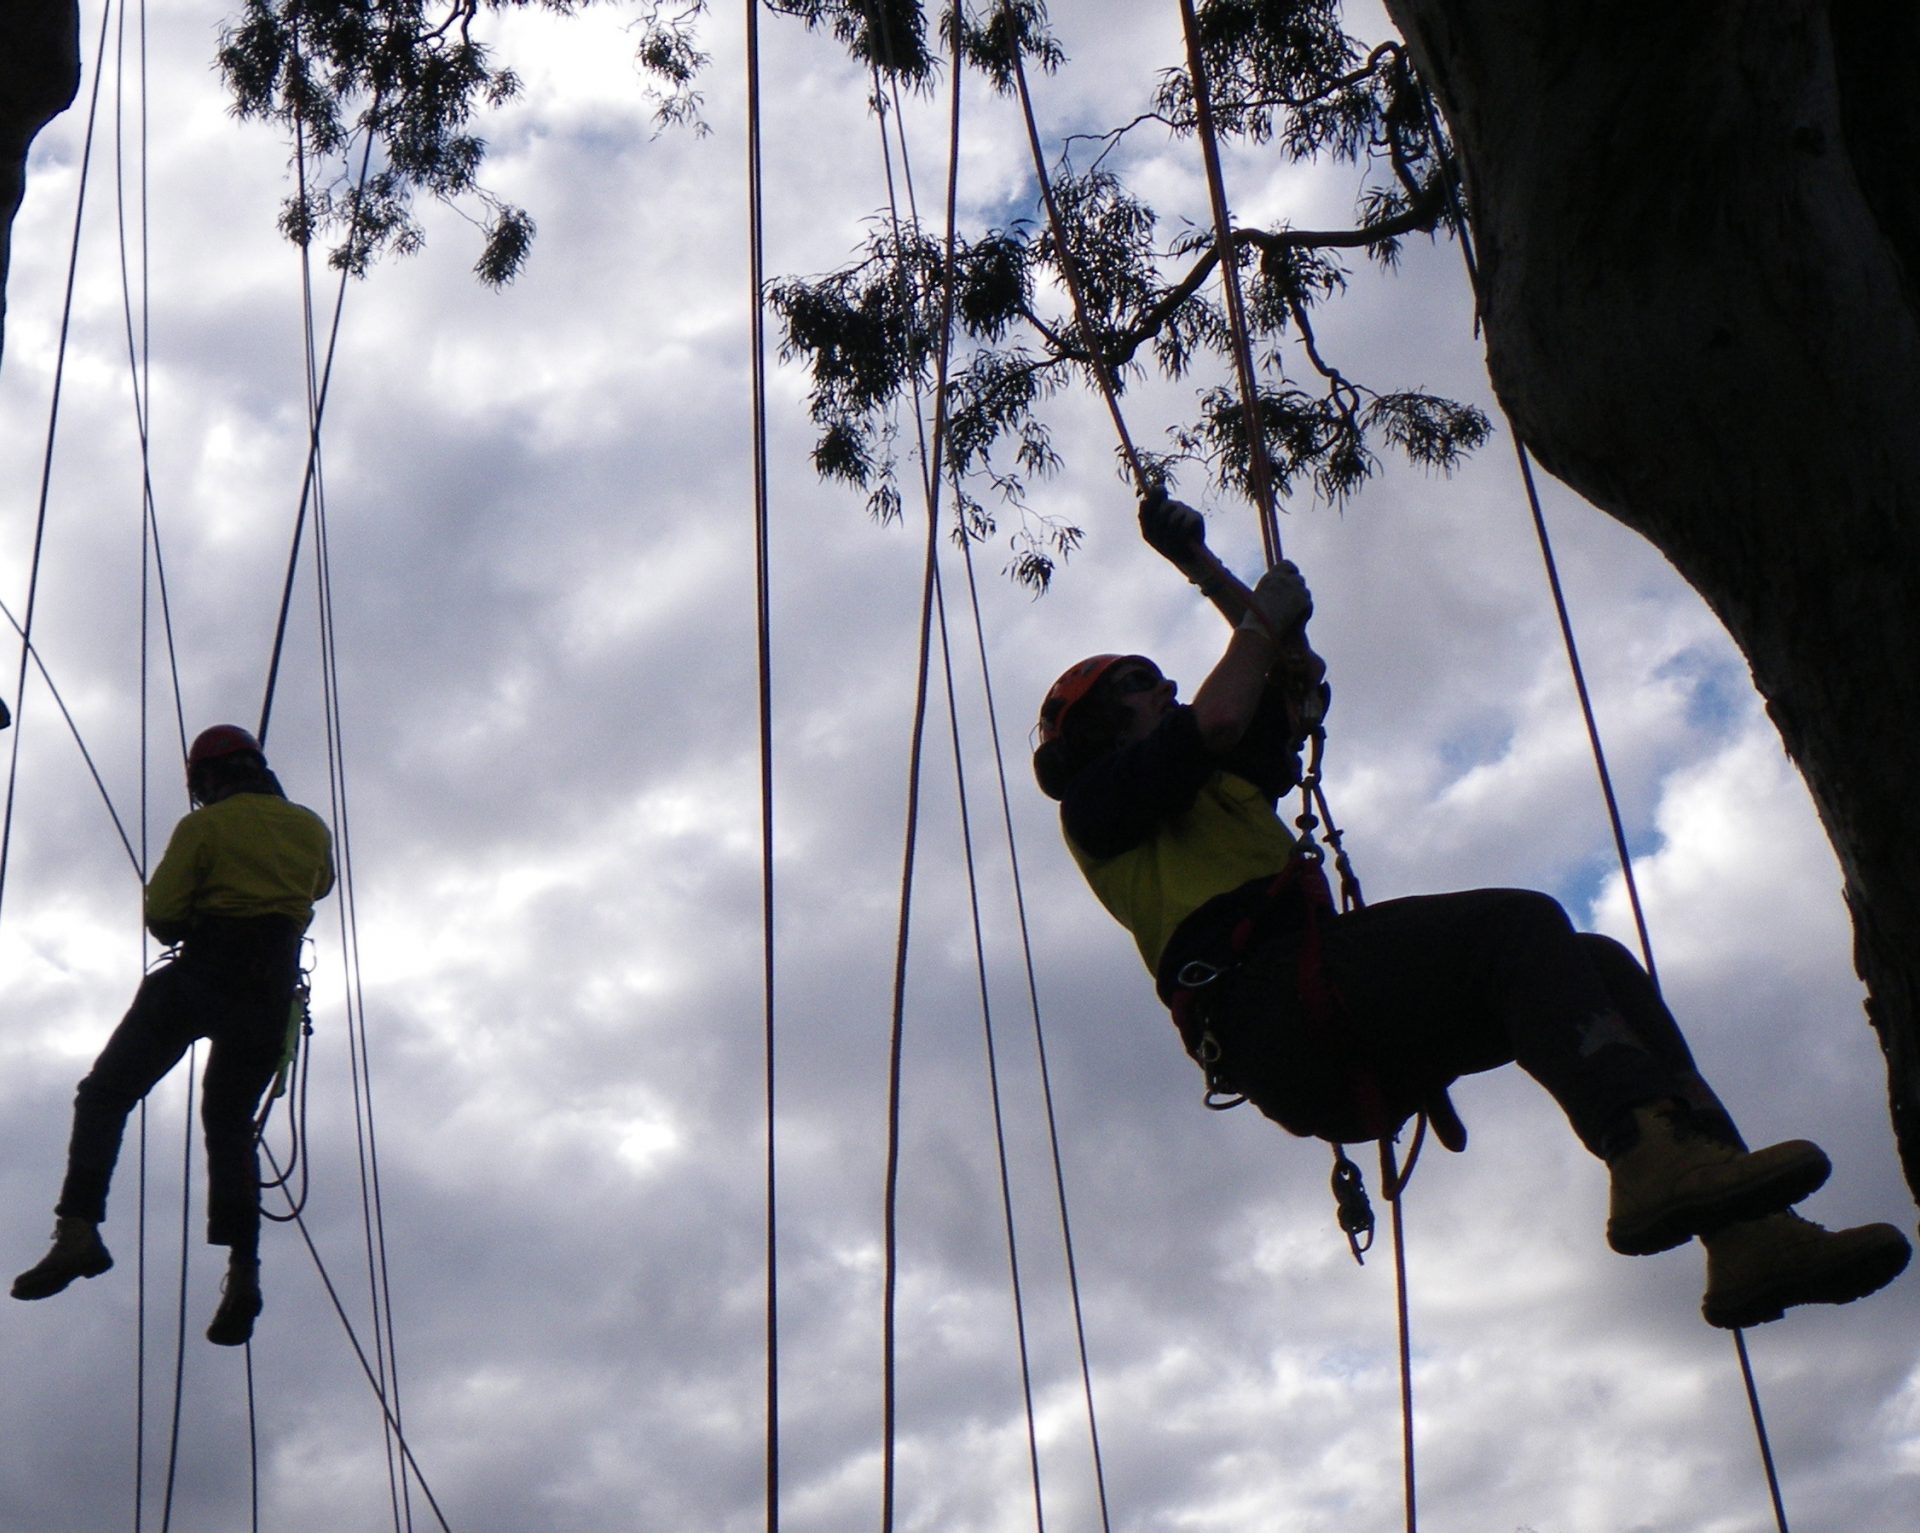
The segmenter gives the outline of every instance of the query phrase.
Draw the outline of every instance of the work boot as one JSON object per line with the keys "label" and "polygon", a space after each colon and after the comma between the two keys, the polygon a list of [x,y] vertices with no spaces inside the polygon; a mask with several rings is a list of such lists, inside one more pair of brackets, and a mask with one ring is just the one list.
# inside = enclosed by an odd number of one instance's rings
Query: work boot
{"label": "work boot", "polygon": [[1833,1232],[1790,1212],[1778,1212],[1759,1219],[1736,1223],[1701,1237],[1707,1251],[1707,1287],[1701,1310],[1708,1323],[1721,1328],[1743,1328],[1780,1319],[1787,1307],[1810,1303],[1843,1304],[1867,1296],[1889,1283],[1908,1263],[1911,1249],[1904,1235],[1891,1224],[1875,1223]]}
{"label": "work boot", "polygon": [[113,1259],[100,1237],[97,1222],[75,1217],[60,1216],[57,1220],[51,1248],[37,1264],[18,1275],[11,1286],[12,1297],[22,1300],[38,1300],[60,1293],[75,1279],[97,1277],[112,1268]]}
{"label": "work boot", "polygon": [[245,1257],[235,1254],[230,1258],[221,1301],[206,1333],[207,1339],[215,1345],[238,1346],[250,1341],[255,1320],[263,1308],[258,1257]]}
{"label": "work boot", "polygon": [[1809,1141],[1792,1140],[1749,1153],[1689,1129],[1677,1104],[1639,1106],[1632,1113],[1633,1144],[1610,1159],[1611,1191],[1607,1236],[1611,1248],[1624,1255],[1648,1255],[1675,1247],[1695,1235],[1784,1209],[1824,1184],[1831,1168],[1825,1153]]}

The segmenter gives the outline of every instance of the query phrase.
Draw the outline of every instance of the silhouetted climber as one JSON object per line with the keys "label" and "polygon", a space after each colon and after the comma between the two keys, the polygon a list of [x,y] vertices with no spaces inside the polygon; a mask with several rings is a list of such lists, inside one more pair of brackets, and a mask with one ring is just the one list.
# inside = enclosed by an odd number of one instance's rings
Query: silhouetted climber
{"label": "silhouetted climber", "polygon": [[263,1303],[259,1284],[259,1172],[252,1114],[281,1061],[299,972],[299,949],[316,900],[330,892],[334,878],[329,831],[317,814],[288,800],[252,734],[234,725],[217,725],[198,735],[188,753],[186,782],[194,808],[177,826],[145,890],[145,923],[158,941],[177,945],[168,960],[145,977],[129,1010],[77,1090],[67,1168],[51,1250],[12,1284],[15,1299],[41,1299],[108,1270],[113,1262],[99,1232],[127,1115],[200,1037],[211,1040],[200,1103],[208,1162],[207,1240],[229,1248],[229,1267],[207,1339],[229,1347],[247,1342]]}
{"label": "silhouetted climber", "polygon": [[1891,1282],[1910,1258],[1906,1237],[1886,1223],[1832,1232],[1786,1211],[1824,1182],[1831,1167],[1819,1147],[1798,1139],[1749,1153],[1643,968],[1616,941],[1576,931],[1555,899],[1529,890],[1491,889],[1391,900],[1335,914],[1316,857],[1303,855],[1275,806],[1301,778],[1299,752],[1325,708],[1324,667],[1305,639],[1312,598],[1292,564],[1277,564],[1249,591],[1206,546],[1198,512],[1160,496],[1141,506],[1142,535],[1189,578],[1235,628],[1225,652],[1186,706],[1148,658],[1105,654],[1080,662],[1056,681],[1042,708],[1034,766],[1041,788],[1059,802],[1069,848],[1099,900],[1131,933],[1212,1093],[1243,1096],[1290,1131],[1343,1143],[1392,1135],[1412,1112],[1435,1107],[1437,1128],[1452,1119],[1443,1094],[1457,1077],[1516,1061],[1557,1099],[1584,1145],[1610,1168],[1609,1244],[1624,1254],[1653,1254],[1700,1235],[1707,1250],[1706,1320],[1738,1328],[1776,1319],[1792,1304],[1851,1302]]}

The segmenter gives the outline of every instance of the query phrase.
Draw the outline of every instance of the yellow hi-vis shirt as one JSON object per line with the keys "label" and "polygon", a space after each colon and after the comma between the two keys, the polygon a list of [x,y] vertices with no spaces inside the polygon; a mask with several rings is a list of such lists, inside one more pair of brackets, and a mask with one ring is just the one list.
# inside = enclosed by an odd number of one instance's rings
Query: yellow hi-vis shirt
{"label": "yellow hi-vis shirt", "polygon": [[191,812],[177,824],[165,852],[145,888],[145,914],[148,927],[163,942],[178,939],[197,917],[283,915],[306,927],[316,901],[332,890],[334,879],[330,832],[317,814],[272,793],[241,792]]}
{"label": "yellow hi-vis shirt", "polygon": [[1068,835],[1066,843],[1093,891],[1108,911],[1131,932],[1148,969],[1157,977],[1163,952],[1180,923],[1206,902],[1258,878],[1279,873],[1294,855],[1295,839],[1260,789],[1242,777],[1218,770],[1205,781],[1188,810],[1164,818],[1153,835],[1128,850],[1103,860],[1088,856]]}

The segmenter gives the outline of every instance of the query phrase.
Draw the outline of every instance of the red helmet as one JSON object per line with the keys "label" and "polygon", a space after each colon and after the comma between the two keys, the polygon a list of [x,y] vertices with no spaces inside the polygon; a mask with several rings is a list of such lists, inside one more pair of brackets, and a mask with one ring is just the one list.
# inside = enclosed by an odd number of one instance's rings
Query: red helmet
{"label": "red helmet", "polygon": [[264,758],[264,754],[258,740],[240,725],[220,724],[205,729],[195,738],[188,752],[187,765],[189,771],[210,762],[244,752],[251,752]]}
{"label": "red helmet", "polygon": [[1038,742],[1043,746],[1059,738],[1069,714],[1115,665],[1125,662],[1151,663],[1141,656],[1125,654],[1101,654],[1084,659],[1071,667],[1056,680],[1043,701],[1038,723]]}

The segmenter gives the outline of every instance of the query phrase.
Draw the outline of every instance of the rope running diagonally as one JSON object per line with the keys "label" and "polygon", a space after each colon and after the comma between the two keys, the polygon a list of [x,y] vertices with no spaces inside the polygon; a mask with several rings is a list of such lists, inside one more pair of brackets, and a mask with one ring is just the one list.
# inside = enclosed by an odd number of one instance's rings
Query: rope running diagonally
{"label": "rope running diagonally", "polygon": [[[928,512],[917,650],[915,698],[910,731],[907,797],[890,1013],[886,1145],[883,1197],[882,1438],[881,1533],[893,1533],[896,1484],[898,1217],[902,1074],[906,991],[913,887],[917,851],[921,782],[938,570],[938,473],[929,479]],[[930,453],[923,446],[923,462],[937,463],[944,437],[946,347],[951,321],[943,325],[939,356],[934,437]],[[888,167],[890,200],[891,172],[883,125],[881,143]]]}
{"label": "rope running diagonally", "polygon": [[[344,309],[344,300],[349,272],[343,264],[337,289],[324,363],[316,381],[312,375],[311,349],[312,327],[310,300],[308,311],[310,417],[308,447],[301,492],[258,725],[254,735],[265,747],[296,578],[299,549],[303,538],[310,500],[316,485],[321,432]],[[358,176],[357,190],[363,190],[368,178],[375,134],[369,126]],[[298,171],[304,196],[305,155],[300,154]],[[356,226],[361,202],[356,196],[354,217]],[[305,261],[309,249],[303,242],[302,257]]]}
{"label": "rope running diagonally", "polygon": [[[120,24],[120,82],[115,103],[116,140],[121,137],[125,67],[126,4],[117,11],[109,4],[103,12],[94,61],[94,87],[90,97],[59,338],[44,451],[26,617],[23,622],[1,603],[0,610],[22,640],[22,653],[15,691],[15,714],[19,715],[28,663],[39,672],[68,727],[107,810],[137,878],[144,879],[147,830],[146,807],[147,752],[146,705],[148,682],[146,635],[151,622],[145,574],[149,567],[157,578],[161,616],[173,686],[175,723],[184,755],[185,729],[178,661],[160,544],[151,473],[151,396],[147,313],[144,296],[147,265],[146,130],[146,14],[143,0],[139,14],[139,64],[142,96],[139,129],[141,152],[140,210],[142,301],[139,334],[136,339],[132,295],[132,275],[128,264],[124,172],[124,143],[116,142],[123,159],[116,165],[120,239],[123,320],[127,340],[141,468],[142,556],[143,580],[141,603],[141,758],[142,804],[140,849],[135,848],[75,720],[31,638],[51,494],[52,471],[80,251],[80,237],[99,110],[107,41],[116,14]],[[192,1147],[191,1079],[197,1058],[197,1050],[188,1055],[189,1105],[183,1162],[182,1242],[180,1296],[177,1314],[172,1422],[162,1512],[162,1528],[170,1523],[178,1471],[179,1434],[183,1408],[186,1312],[186,1274]],[[143,1102],[139,1129],[141,1198],[138,1233],[140,1302],[136,1322],[136,1340],[139,1356],[136,1366],[135,1525],[142,1523],[145,1482],[146,1222],[146,1164],[147,1114]],[[337,767],[338,703],[330,608],[330,578],[323,553],[319,561],[322,594],[324,643],[328,658],[330,750],[330,767]],[[309,482],[318,491],[318,421],[325,397],[325,379],[321,378],[316,390],[312,377],[311,323],[309,319],[309,395],[313,420],[310,438]],[[9,775],[4,831],[0,833],[0,891],[3,887],[18,772],[19,736],[16,732]],[[371,1175],[374,1205],[378,1202],[377,1154],[369,1122],[363,1152]],[[384,1233],[379,1242],[379,1284],[387,1317],[386,1348],[392,1349],[391,1305],[384,1301],[385,1283]],[[250,1354],[248,1364],[249,1436],[256,1458],[253,1517],[257,1527],[257,1448],[252,1419],[252,1375]],[[278,639],[259,734],[264,739],[279,655]],[[324,550],[324,505],[315,506],[316,538]],[[344,789],[336,775],[338,790],[336,820],[344,824]],[[384,1411],[390,1429],[398,1432],[396,1385],[392,1410]],[[357,1082],[364,1082],[364,1035],[361,1031]],[[402,1456],[418,1477],[418,1466],[401,1440]],[[336,341],[341,309],[336,304],[333,335]],[[284,632],[286,612],[283,604],[279,627]],[[350,871],[342,883],[350,888]],[[295,557],[300,538],[295,532]],[[330,374],[332,353],[329,349],[328,370]],[[363,157],[362,176],[368,163]],[[303,495],[302,516],[307,512]]]}
{"label": "rope running diagonally", "polygon": [[1253,357],[1208,82],[1193,0],[1179,0],[1190,78],[1196,112],[1197,136],[1202,149],[1235,370],[1241,398],[1251,488],[1260,521],[1266,563],[1272,565],[1283,557],[1278,518]]}
{"label": "rope running diagonally", "polygon": [[1113,423],[1123,457],[1137,492],[1144,495],[1153,486],[1130,434],[1119,404],[1117,381],[1106,354],[1102,338],[1093,325],[1067,237],[1066,227],[1045,161],[1024,64],[1024,50],[1018,41],[1018,30],[1009,15],[1009,33],[1013,71],[1036,176],[1055,242],[1059,265],[1088,355],[1087,359]]}
{"label": "rope running diagonally", "polygon": [[[1016,1342],[1027,1433],[1029,1474],[1037,1533],[1045,1529],[1038,1430],[1002,1098],[988,981],[986,950],[946,608],[936,560],[933,592],[955,772],[957,800],[985,1046],[985,1056],[1013,1304]],[[920,452],[922,487],[930,528],[939,524],[947,397],[946,381],[951,349],[954,295],[952,275],[957,237],[957,204],[963,70],[958,29],[953,30],[940,333],[934,389],[934,429],[928,442],[918,376],[914,378],[914,421]],[[910,221],[917,232],[920,222],[897,77],[888,77]],[[898,202],[887,155],[889,202],[897,254],[903,250]],[[903,264],[902,284],[911,279]]]}
{"label": "rope running diagonally", "polygon": [[[953,746],[961,832],[965,853],[1002,1208],[1028,1446],[1029,1474],[1037,1529],[1045,1531],[1039,1435],[1006,1133],[987,974],[985,944],[958,717],[947,616],[936,562],[934,597]],[[932,442],[928,441],[924,400],[917,373],[912,379],[914,418],[921,468],[921,484],[930,527],[939,525],[946,422],[947,380],[953,325],[954,292],[952,278],[957,240],[957,210],[962,81],[964,76],[960,34],[950,32],[952,51],[939,342],[937,347]],[[909,219],[917,233],[920,221],[898,77],[887,77]],[[892,157],[882,119],[881,141],[896,256],[905,252]],[[900,273],[907,307],[916,308],[909,267],[902,261]],[[884,42],[890,47],[884,15],[878,19]],[[882,1451],[889,1464],[893,1458],[891,1436]],[[882,87],[878,69],[873,72],[876,96]],[[891,1378],[891,1352],[884,1363]],[[1056,1186],[1063,1179],[1056,1163]]]}
{"label": "rope running diagonally", "polygon": [[[1659,983],[1649,928],[1595,712],[1532,467],[1530,451],[1509,414],[1507,420],[1565,650],[1586,729],[1615,848],[1647,973],[1658,991]],[[1436,106],[1423,87],[1423,103],[1428,130],[1441,164],[1442,178],[1475,305],[1475,325],[1484,323],[1485,305],[1480,269],[1459,191],[1460,174],[1444,136]],[[1734,1329],[1733,1340],[1754,1427],[1771,1504],[1779,1533],[1789,1533],[1788,1521],[1753,1368],[1743,1331]]]}
{"label": "rope running diagonally", "polygon": [[[450,1527],[415,1456],[389,1406],[382,1384],[352,1323],[338,1289],[327,1269],[304,1218],[300,1213],[293,1221],[307,1247],[323,1286],[366,1378],[402,1456],[416,1480],[443,1533],[451,1533]],[[278,1175],[280,1169],[274,1161],[271,1150],[263,1147],[272,1170]]]}
{"label": "rope running diagonally", "polygon": [[1028,1454],[1036,1533],[1044,1533],[1045,1525],[1038,1433],[1028,1335],[1018,1253],[1011,1174],[989,985],[986,943],[963,752],[957,696],[944,591],[936,575],[936,609],[951,738],[953,746],[957,798],[979,997],[984,1026],[985,1058],[996,1148],[1004,1231],[1012,1277],[1015,1327],[1028,1440]]}
{"label": "rope running diagonally", "polygon": [[[1196,116],[1196,134],[1202,150],[1233,355],[1244,420],[1251,480],[1268,562],[1281,558],[1281,544],[1245,306],[1241,289],[1211,96],[1193,0],[1178,0]],[[1404,1524],[1407,1533],[1416,1533],[1418,1503],[1412,1389],[1409,1289],[1405,1253],[1403,1195],[1425,1133],[1426,1117],[1420,1114],[1405,1165],[1396,1165],[1391,1139],[1378,1140],[1384,1194],[1390,1199],[1401,1401]],[[1325,818],[1341,876],[1343,908],[1359,902],[1358,883],[1327,808],[1319,777],[1317,739],[1314,765],[1303,822]],[[1336,1164],[1345,1158],[1336,1145]]]}
{"label": "rope running diagonally", "polygon": [[[312,371],[312,333],[309,329],[309,384],[315,431],[313,512],[314,570],[330,811],[335,830],[335,858],[338,870],[337,912],[341,947],[350,1077],[353,1086],[356,1156],[361,1186],[362,1220],[376,1352],[390,1391],[388,1398],[396,1433],[403,1418],[373,1090],[372,1065],[358,936],[354,846],[349,809],[328,512],[322,458],[317,446],[320,386]],[[411,1496],[404,1462],[396,1455],[390,1433],[386,1450],[396,1530],[413,1527]]]}
{"label": "rope running diagonally", "polygon": [[53,463],[76,289],[83,217],[97,120],[108,24],[113,7],[104,6],[96,51],[94,77],[78,175],[78,183],[40,477],[24,619],[17,624],[23,644],[13,690],[14,731],[11,743],[4,811],[0,813],[0,901],[4,901],[18,773],[22,713],[50,501]]}
{"label": "rope running diagonally", "polygon": [[1012,800],[994,695],[970,539],[961,543],[983,691],[983,696],[1010,868],[1011,886],[1032,1024],[1067,1279],[1102,1533],[1110,1533],[1112,1527],[1080,1285],[1068,1203],[1062,1148],[1042,1021],[1036,966],[1012,814]]}
{"label": "rope running diagonally", "polygon": [[[348,273],[344,267],[337,285],[324,362],[317,347],[310,244],[301,242],[300,259],[308,433],[306,460],[256,737],[265,746],[291,609],[301,545],[310,519],[313,529],[321,675],[331,817],[334,826],[349,1061],[378,1392],[381,1400],[391,1507],[396,1530],[412,1525],[406,1455],[394,1452],[400,1429],[399,1386],[363,996],[358,955],[357,912],[345,778],[322,445],[322,427],[343,316]],[[302,122],[295,118],[295,157],[299,196],[307,198],[307,149]],[[365,188],[375,133],[368,126],[358,174],[358,187]],[[307,1071],[302,1072],[295,1145],[303,1124]],[[290,1214],[270,1217],[299,1220],[301,1203],[289,1194]]]}

